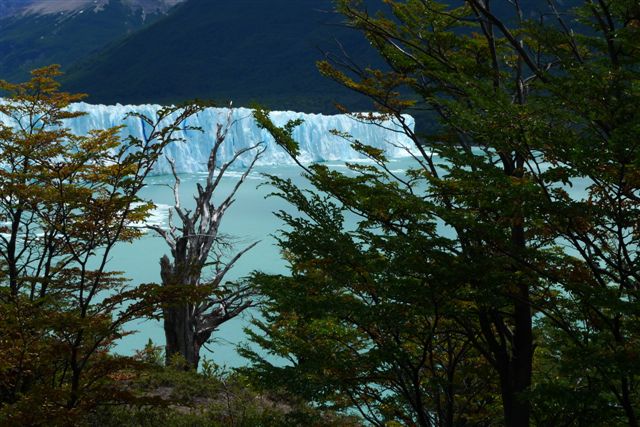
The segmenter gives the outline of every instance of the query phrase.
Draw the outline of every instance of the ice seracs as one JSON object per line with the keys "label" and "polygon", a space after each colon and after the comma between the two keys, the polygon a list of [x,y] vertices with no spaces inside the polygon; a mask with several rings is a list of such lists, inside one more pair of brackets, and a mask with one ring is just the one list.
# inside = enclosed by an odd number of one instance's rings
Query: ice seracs
{"label": "ice seracs", "polygon": [[[391,158],[408,156],[405,147],[411,147],[411,142],[401,130],[400,124],[392,121],[386,121],[376,125],[357,120],[347,115],[328,115],[287,112],[272,112],[270,117],[276,125],[282,126],[290,120],[303,119],[303,124],[294,129],[293,136],[300,146],[300,159],[305,162],[340,161],[358,160],[364,158],[351,147],[349,141],[342,137],[332,134],[330,130],[337,130],[350,135],[355,139],[386,151],[387,156]],[[178,133],[186,142],[175,142],[166,147],[165,154],[176,161],[178,173],[198,173],[206,170],[206,164],[214,138],[216,126],[220,121],[225,121],[229,110],[225,108],[207,108],[184,123],[183,127],[199,127],[204,131],[184,130]],[[141,113],[153,118],[161,107],[157,105],[118,105],[112,106],[77,103],[70,106],[69,110],[86,112],[86,115],[70,120],[67,124],[75,134],[85,134],[92,129],[99,129],[123,125],[122,136],[133,135],[143,139],[149,130],[140,118],[130,117],[123,120],[129,112]],[[266,165],[291,164],[292,160],[286,152],[278,146],[267,132],[257,126],[250,109],[234,107],[233,112],[233,123],[220,154],[220,162],[228,160],[237,150],[262,141],[267,145],[267,150],[262,157],[259,164]],[[164,156],[156,165],[154,173],[159,175],[170,173],[170,167]],[[411,116],[406,116],[404,121],[411,127],[415,126]]]}

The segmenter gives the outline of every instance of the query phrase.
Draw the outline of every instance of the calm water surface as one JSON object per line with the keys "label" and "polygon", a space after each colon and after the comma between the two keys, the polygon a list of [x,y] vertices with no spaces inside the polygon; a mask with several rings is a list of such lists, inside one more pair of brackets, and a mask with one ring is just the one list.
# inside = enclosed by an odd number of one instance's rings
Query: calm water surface
{"label": "calm water surface", "polygon": [[[266,179],[262,174],[273,174],[283,178],[290,178],[300,186],[306,187],[307,183],[301,176],[298,166],[287,165],[275,167],[258,167],[245,182],[238,192],[233,206],[226,212],[220,232],[235,237],[238,248],[255,241],[260,241],[257,246],[241,258],[227,277],[233,279],[245,276],[255,269],[270,273],[287,273],[286,263],[281,259],[273,234],[284,225],[272,213],[281,209],[292,211],[291,207],[279,198],[266,196],[275,189],[266,183]],[[168,254],[168,247],[162,239],[150,232],[142,238],[130,244],[122,244],[114,251],[110,266],[114,270],[123,271],[133,284],[146,283],[160,283],[159,260],[164,254]],[[214,351],[204,353],[220,365],[239,366],[245,362],[235,351],[236,345],[247,340],[242,329],[247,326],[253,313],[249,312],[225,324],[213,335],[214,341],[209,347]],[[171,176],[155,176],[148,179],[147,185],[142,192],[142,197],[152,200],[158,207],[150,221],[159,224],[167,224],[169,206],[173,205],[172,191],[167,185],[174,183]],[[150,337],[156,345],[164,345],[164,335],[160,322],[148,320],[129,324],[129,329],[137,332],[124,338],[116,348],[116,353],[131,354],[145,345]],[[196,190],[196,183],[205,179],[203,174],[181,175],[181,202],[185,207],[194,206],[193,195]],[[217,194],[221,200],[236,182],[238,174],[232,172],[223,182]],[[391,163],[393,169],[405,168],[410,164],[410,160],[398,160]],[[347,171],[342,163],[333,163],[328,166],[343,171]]]}
{"label": "calm water surface", "polygon": [[[273,235],[284,225],[272,213],[279,210],[293,211],[291,207],[277,197],[266,197],[273,189],[262,174],[271,174],[291,179],[300,186],[308,187],[297,166],[286,165],[282,166],[257,167],[237,193],[235,204],[227,211],[221,226],[221,232],[236,239],[238,248],[258,240],[258,245],[240,259],[227,278],[234,279],[245,276],[255,270],[271,273],[287,273],[287,267],[281,256]],[[114,270],[123,271],[133,284],[146,283],[160,283],[159,260],[169,250],[164,241],[150,232],[142,238],[130,244],[122,244],[114,251],[110,266]],[[236,352],[236,345],[247,341],[243,329],[247,327],[254,312],[249,312],[224,324],[213,336],[214,340],[210,346],[212,352],[205,351],[204,355],[219,364],[231,367],[242,365],[245,361]],[[159,224],[167,224],[169,206],[173,205],[172,190],[167,186],[174,182],[170,176],[150,177],[141,195],[153,201],[158,207],[150,221]],[[129,325],[129,329],[137,332],[124,338],[116,348],[116,353],[131,354],[145,345],[150,337],[157,345],[164,345],[164,336],[161,323],[157,321],[144,321]],[[197,182],[206,179],[203,174],[181,175],[181,201],[184,207],[192,206]],[[232,172],[223,182],[217,193],[220,199],[225,198],[240,174]],[[389,162],[390,169],[402,175],[403,171],[414,165],[411,159],[399,159]],[[586,183],[578,180],[573,187],[567,189],[573,196],[584,197]],[[328,165],[340,171],[348,171],[343,164],[335,162]],[[354,223],[354,218],[347,218],[347,222]]]}

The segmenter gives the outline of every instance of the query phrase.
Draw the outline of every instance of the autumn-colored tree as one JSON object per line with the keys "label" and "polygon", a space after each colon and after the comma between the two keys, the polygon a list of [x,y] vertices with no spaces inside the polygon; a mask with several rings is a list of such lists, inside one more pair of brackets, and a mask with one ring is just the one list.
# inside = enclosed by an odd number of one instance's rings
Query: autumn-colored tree
{"label": "autumn-colored tree", "polygon": [[34,71],[31,81],[19,84],[0,81],[0,88],[6,96],[0,104],[2,120],[0,127],[0,218],[2,225],[0,240],[1,279],[0,284],[0,420],[3,425],[69,425],[81,423],[84,416],[97,405],[126,401],[131,398],[116,377],[124,368],[132,365],[133,359],[111,355],[109,351],[124,334],[123,325],[128,321],[153,313],[157,298],[150,287],[130,287],[120,273],[109,270],[108,262],[116,245],[136,239],[143,232],[136,225],[145,219],[153,204],[140,199],[138,194],[147,175],[184,118],[200,107],[166,108],[159,112],[147,139],[143,140],[132,137],[121,141],[119,128],[93,130],[85,135],[75,135],[64,125],[82,114],[66,110],[70,103],[83,97],[61,92],[55,78],[60,74],[56,65]]}

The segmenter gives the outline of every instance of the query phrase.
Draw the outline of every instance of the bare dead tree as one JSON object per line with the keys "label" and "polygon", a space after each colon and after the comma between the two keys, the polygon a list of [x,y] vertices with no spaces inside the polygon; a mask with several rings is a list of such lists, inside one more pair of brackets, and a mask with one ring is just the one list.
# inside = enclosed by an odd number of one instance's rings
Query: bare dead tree
{"label": "bare dead tree", "polygon": [[[174,179],[173,189],[174,205],[170,211],[168,229],[157,226],[147,226],[164,239],[171,249],[171,257],[166,255],[161,258],[160,263],[162,285],[176,292],[175,304],[162,308],[166,341],[166,358],[167,364],[176,353],[183,356],[189,368],[198,368],[200,350],[219,326],[255,304],[255,295],[250,286],[242,282],[223,282],[225,276],[240,258],[259,242],[254,242],[230,256],[226,256],[233,246],[231,241],[220,233],[220,225],[225,213],[234,202],[236,193],[251,171],[265,149],[262,142],[236,151],[232,157],[217,169],[219,151],[225,141],[228,131],[234,125],[231,109],[225,122],[217,125],[215,140],[208,159],[205,185],[198,183],[194,210],[187,209],[182,205],[179,191],[181,182],[173,159],[168,159]],[[226,172],[244,155],[252,156],[248,166],[220,204],[215,204],[213,198]],[[174,213],[179,219],[178,225],[174,224]],[[186,295],[198,296],[194,298],[185,298]],[[211,278],[202,279],[205,274]]]}

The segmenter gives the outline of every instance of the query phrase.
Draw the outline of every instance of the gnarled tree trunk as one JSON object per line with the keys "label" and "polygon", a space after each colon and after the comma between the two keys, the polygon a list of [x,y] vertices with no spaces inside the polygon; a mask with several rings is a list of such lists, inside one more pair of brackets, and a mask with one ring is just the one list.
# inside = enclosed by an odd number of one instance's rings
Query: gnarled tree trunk
{"label": "gnarled tree trunk", "polygon": [[[163,313],[164,329],[166,340],[165,354],[167,366],[169,365],[176,354],[182,355],[188,366],[197,368],[199,359],[199,345],[196,349],[195,328],[196,319],[194,317],[193,305],[185,301],[179,301],[174,305],[163,307]],[[160,261],[162,283],[164,287],[181,284],[187,284],[184,277],[181,277],[175,269],[168,256],[164,255]]]}
{"label": "gnarled tree trunk", "polygon": [[[175,303],[163,306],[164,327],[166,339],[166,364],[170,363],[176,354],[182,355],[186,363],[185,368],[197,368],[202,347],[221,324],[235,317],[252,305],[252,288],[242,283],[222,282],[226,274],[243,254],[255,246],[257,242],[251,244],[227,259],[220,250],[215,249],[221,246],[229,248],[230,244],[218,235],[219,227],[224,214],[234,201],[235,194],[264,150],[260,143],[237,151],[230,160],[216,169],[218,152],[232,123],[230,110],[226,123],[218,125],[214,144],[208,160],[208,174],[204,186],[198,183],[194,211],[181,207],[179,192],[180,180],[173,160],[169,159],[175,181],[173,188],[175,204],[170,212],[168,229],[157,226],[148,226],[165,240],[171,249],[171,257],[164,255],[160,261],[162,285],[168,289],[172,287],[176,294]],[[225,173],[241,155],[252,152],[252,161],[225,199],[217,207],[213,202],[213,196]],[[195,288],[207,285],[206,296],[199,292],[193,292]],[[204,282],[202,276],[208,266],[214,266],[205,272],[213,278]],[[180,221],[179,226],[173,225],[173,213],[177,214]]]}

